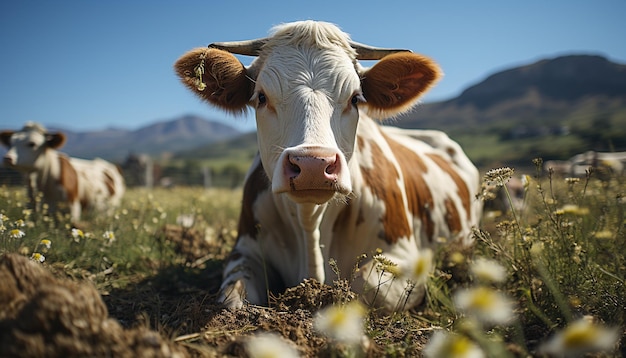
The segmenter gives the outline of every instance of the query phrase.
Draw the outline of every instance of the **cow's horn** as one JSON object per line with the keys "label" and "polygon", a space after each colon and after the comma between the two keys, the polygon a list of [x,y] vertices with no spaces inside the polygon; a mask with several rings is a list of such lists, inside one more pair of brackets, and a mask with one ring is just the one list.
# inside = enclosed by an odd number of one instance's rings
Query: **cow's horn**
{"label": "cow's horn", "polygon": [[235,54],[253,56],[259,56],[262,47],[267,41],[266,37],[261,39],[248,40],[242,41],[222,42],[218,42],[208,45],[209,48],[214,48],[226,51]]}
{"label": "cow's horn", "polygon": [[379,60],[388,55],[393,53],[402,52],[411,52],[410,50],[404,49],[398,49],[380,48],[374,47],[356,42],[350,41],[351,47],[357,51],[357,59],[362,60]]}
{"label": "cow's horn", "polygon": [[[262,46],[267,42],[267,38],[262,38],[260,39],[226,42],[218,42],[208,45],[209,48],[215,48],[235,54],[253,56],[259,56]],[[350,41],[350,45],[357,51],[357,59],[362,60],[378,60],[390,54],[400,52],[410,52],[410,50],[404,49],[398,49],[380,48],[367,45],[352,41]]]}

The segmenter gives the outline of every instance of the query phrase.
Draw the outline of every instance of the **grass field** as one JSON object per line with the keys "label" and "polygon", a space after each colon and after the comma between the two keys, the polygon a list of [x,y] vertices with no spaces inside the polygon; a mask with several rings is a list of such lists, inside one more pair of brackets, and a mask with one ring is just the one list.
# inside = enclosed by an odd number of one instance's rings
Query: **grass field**
{"label": "grass field", "polygon": [[[25,207],[27,193],[23,188],[0,187],[0,253],[26,256],[59,279],[93,284],[107,307],[108,315],[126,329],[141,327],[158,332],[171,346],[179,348],[182,356],[254,356],[268,345],[283,357],[295,351],[304,356],[460,356],[484,356],[497,357],[569,355],[590,352],[591,356],[614,357],[625,356],[626,281],[626,184],[624,178],[597,179],[594,172],[586,178],[558,178],[540,172],[528,174],[523,208],[505,213],[488,213],[475,233],[475,244],[469,249],[446,244],[434,254],[435,268],[427,279],[427,301],[415,311],[387,314],[349,303],[356,301],[348,280],[337,280],[332,287],[308,281],[273,300],[270,307],[248,307],[239,311],[222,310],[214,301],[220,283],[222,262],[235,242],[241,191],[179,187],[168,189],[131,189],[113,217],[89,215],[74,228],[67,219],[34,214]],[[0,311],[0,327],[11,328],[11,313]],[[507,181],[507,171],[494,171],[491,181]],[[356,339],[335,334],[348,331],[358,331]],[[260,332],[275,332],[273,336],[263,336]]]}

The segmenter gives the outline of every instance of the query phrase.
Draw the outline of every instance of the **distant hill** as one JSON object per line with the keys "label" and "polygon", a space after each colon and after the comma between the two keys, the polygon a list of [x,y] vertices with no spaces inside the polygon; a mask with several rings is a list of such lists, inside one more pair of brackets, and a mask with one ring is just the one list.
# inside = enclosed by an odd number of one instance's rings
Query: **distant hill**
{"label": "distant hill", "polygon": [[121,161],[130,153],[148,154],[154,156],[186,150],[219,140],[236,137],[242,133],[236,129],[221,123],[192,115],[186,115],[181,117],[159,122],[134,130],[112,129],[84,132],[75,132],[60,128],[48,128],[49,131],[61,131],[66,134],[67,138],[66,144],[61,150],[69,155],[84,158],[100,157],[116,161]]}
{"label": "distant hill", "polygon": [[190,149],[178,152],[174,156],[175,159],[209,159],[232,158],[239,158],[245,160],[250,160],[257,151],[258,146],[257,141],[257,136],[256,132],[251,132],[242,134],[233,138],[214,142]]}
{"label": "distant hill", "polygon": [[626,65],[610,62],[604,57],[589,55],[571,55],[544,60],[528,65],[507,70],[493,74],[481,82],[464,90],[458,97],[445,101],[421,105],[412,112],[400,118],[396,125],[404,127],[415,128],[421,127],[454,129],[497,122],[502,122],[509,126],[531,122],[546,125],[546,119],[549,124],[570,124],[569,118],[578,111],[592,107],[599,110],[612,109],[626,105]]}
{"label": "distant hill", "polygon": [[501,127],[513,127],[519,125],[527,125],[558,126],[575,124],[577,119],[570,116],[583,113],[613,111],[626,106],[626,65],[611,62],[604,57],[588,55],[572,55],[546,60],[496,73],[479,83],[466,89],[459,96],[446,101],[424,104],[398,119],[394,124],[401,127],[412,128],[436,128],[454,131],[460,129],[465,132],[469,127],[480,131],[480,126],[497,124]]}
{"label": "distant hill", "polygon": [[459,96],[445,101],[424,104],[394,121],[393,125],[408,128],[441,129],[459,141],[474,161],[480,164],[491,164],[497,155],[500,163],[512,163],[529,162],[533,156],[540,156],[546,159],[564,159],[574,154],[588,150],[617,151],[626,150],[626,65],[612,62],[601,56],[587,55],[569,55],[545,60],[493,74],[481,82],[464,90]]}

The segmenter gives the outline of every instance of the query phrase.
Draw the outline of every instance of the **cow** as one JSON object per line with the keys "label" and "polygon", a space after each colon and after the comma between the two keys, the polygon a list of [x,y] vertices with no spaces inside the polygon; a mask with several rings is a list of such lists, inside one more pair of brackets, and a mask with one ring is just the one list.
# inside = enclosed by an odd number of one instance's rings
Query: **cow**
{"label": "cow", "polygon": [[73,223],[79,222],[83,209],[90,208],[100,212],[109,213],[120,204],[125,191],[125,183],[120,171],[116,166],[102,159],[87,160],[70,157],[56,150],[65,143],[66,138],[64,134],[59,132],[50,133],[40,124],[33,122],[27,122],[19,132],[8,130],[0,132],[0,140],[2,144],[9,148],[3,159],[5,165],[26,174],[29,198],[33,209],[37,211],[36,198],[41,193],[43,203],[47,204],[50,213],[55,213],[59,208],[59,204],[65,203],[69,206],[70,216]]}
{"label": "cow", "polygon": [[[403,130],[381,124],[374,119],[387,119],[408,111],[442,74],[432,59],[404,50],[380,49],[355,42],[335,25],[325,22],[303,21],[278,25],[267,38],[214,44],[190,50],[177,59],[174,67],[183,84],[208,103],[231,113],[243,113],[249,107],[255,110],[259,151],[245,179],[237,241],[225,265],[218,300],[231,309],[247,304],[268,304],[269,295],[297,285],[307,278],[330,284],[336,277],[331,270],[347,277],[360,261],[352,286],[369,305],[393,311],[401,298],[405,310],[423,301],[424,287],[415,287],[406,298],[407,280],[392,279],[393,270],[376,272],[376,252],[400,267],[406,266],[417,256],[444,238],[468,243],[471,239],[471,227],[478,224],[482,204],[474,199],[479,189],[479,172],[457,144],[441,131]],[[244,66],[233,54],[257,56],[249,66]],[[358,60],[379,60],[372,68],[363,68]]]}
{"label": "cow", "polygon": [[626,152],[602,152],[588,151],[573,156],[566,161],[551,160],[544,163],[544,171],[551,171],[555,174],[562,176],[581,177],[588,175],[590,167],[595,170],[600,179],[607,180],[613,176],[622,176],[626,174],[625,168],[626,164]]}

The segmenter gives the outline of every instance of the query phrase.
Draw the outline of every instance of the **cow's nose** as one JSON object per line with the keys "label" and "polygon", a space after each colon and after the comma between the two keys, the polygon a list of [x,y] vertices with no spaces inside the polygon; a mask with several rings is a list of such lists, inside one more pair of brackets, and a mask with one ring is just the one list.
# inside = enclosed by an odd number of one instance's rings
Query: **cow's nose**
{"label": "cow's nose", "polygon": [[287,175],[293,178],[302,174],[306,176],[322,176],[328,179],[336,178],[336,173],[338,169],[336,164],[338,161],[337,155],[331,156],[313,156],[293,155],[289,155],[288,160],[289,162],[286,171]]}
{"label": "cow's nose", "polygon": [[284,164],[284,173],[288,180],[291,190],[334,190],[340,173],[340,169],[338,154],[330,155],[310,155],[290,154]]}
{"label": "cow's nose", "polygon": [[4,156],[3,159],[3,164],[6,166],[10,166],[14,165],[13,158],[9,156]]}

